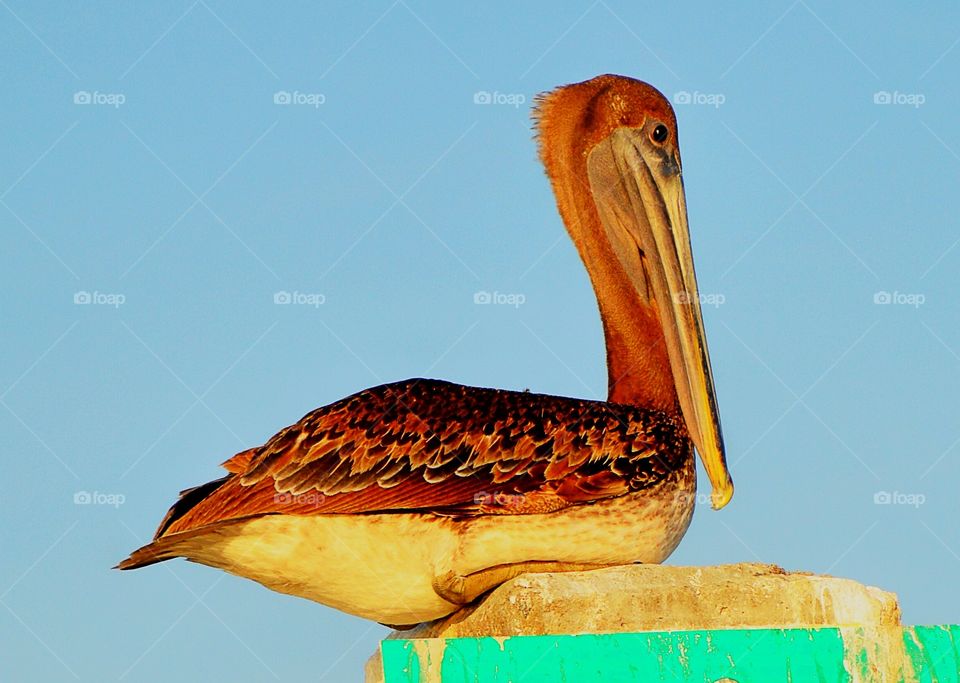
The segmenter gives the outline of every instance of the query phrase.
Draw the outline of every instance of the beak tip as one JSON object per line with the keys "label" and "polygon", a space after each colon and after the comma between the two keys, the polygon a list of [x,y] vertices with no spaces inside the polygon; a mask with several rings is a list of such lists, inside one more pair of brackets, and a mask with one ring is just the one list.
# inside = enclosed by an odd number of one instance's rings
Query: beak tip
{"label": "beak tip", "polygon": [[734,487],[732,481],[728,478],[727,482],[724,485],[714,488],[711,495],[711,505],[714,510],[720,510],[728,504],[732,498],[734,493]]}

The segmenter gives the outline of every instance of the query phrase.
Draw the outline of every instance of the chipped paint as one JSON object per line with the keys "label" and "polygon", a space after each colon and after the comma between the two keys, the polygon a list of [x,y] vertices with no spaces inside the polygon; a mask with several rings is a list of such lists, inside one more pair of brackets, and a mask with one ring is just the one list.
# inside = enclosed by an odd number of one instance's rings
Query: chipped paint
{"label": "chipped paint", "polygon": [[427,639],[423,640],[409,641],[414,644],[414,654],[420,665],[420,672],[421,680],[441,682],[442,665],[448,642],[444,639]]}

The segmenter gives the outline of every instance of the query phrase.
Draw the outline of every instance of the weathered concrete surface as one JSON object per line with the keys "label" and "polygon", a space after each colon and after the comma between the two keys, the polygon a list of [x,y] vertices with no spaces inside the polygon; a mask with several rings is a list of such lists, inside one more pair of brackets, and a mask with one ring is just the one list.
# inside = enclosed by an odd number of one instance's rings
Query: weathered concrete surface
{"label": "weathered concrete surface", "polygon": [[[564,634],[736,628],[790,628],[828,626],[864,626],[874,647],[889,648],[891,657],[899,662],[902,649],[899,608],[896,595],[846,579],[786,571],[772,564],[741,564],[708,567],[677,567],[657,565],[630,565],[586,572],[524,575],[505,583],[473,605],[445,619],[391,634],[388,638],[432,638]],[[378,651],[367,664],[367,683],[383,681]]]}

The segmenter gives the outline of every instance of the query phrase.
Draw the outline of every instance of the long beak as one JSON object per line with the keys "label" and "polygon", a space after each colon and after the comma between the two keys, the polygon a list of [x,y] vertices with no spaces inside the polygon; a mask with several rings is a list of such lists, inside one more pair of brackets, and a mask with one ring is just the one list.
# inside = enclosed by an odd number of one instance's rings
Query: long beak
{"label": "long beak", "polygon": [[592,151],[588,160],[590,183],[601,220],[616,251],[641,296],[651,295],[660,317],[680,406],[688,430],[712,484],[712,504],[715,509],[723,508],[733,496],[733,485],[727,466],[690,242],[685,199],[679,158],[649,140],[642,129],[619,128]]}

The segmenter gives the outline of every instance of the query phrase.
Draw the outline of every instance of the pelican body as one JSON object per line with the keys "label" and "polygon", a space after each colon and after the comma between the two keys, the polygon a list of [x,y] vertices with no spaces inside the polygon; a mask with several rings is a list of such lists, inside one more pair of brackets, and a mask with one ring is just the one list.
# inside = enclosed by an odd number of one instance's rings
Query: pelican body
{"label": "pelican body", "polygon": [[729,502],[734,489],[727,469],[690,245],[675,117],[669,102],[654,87],[628,77],[604,75],[539,96],[535,114],[541,157],[553,188],[561,217],[589,273],[601,313],[607,351],[608,401],[596,401],[464,386],[428,379],[413,379],[368,389],[313,411],[260,446],[240,453],[225,462],[226,476],[184,492],[164,518],[153,540],[118,565],[128,570],[177,557],[223,569],[271,588],[390,625],[409,625],[446,616],[508,579],[528,571],[570,571],[638,562],[661,563],[675,549],[690,523],[696,498],[695,447],[713,487],[712,502],[717,509]]}

